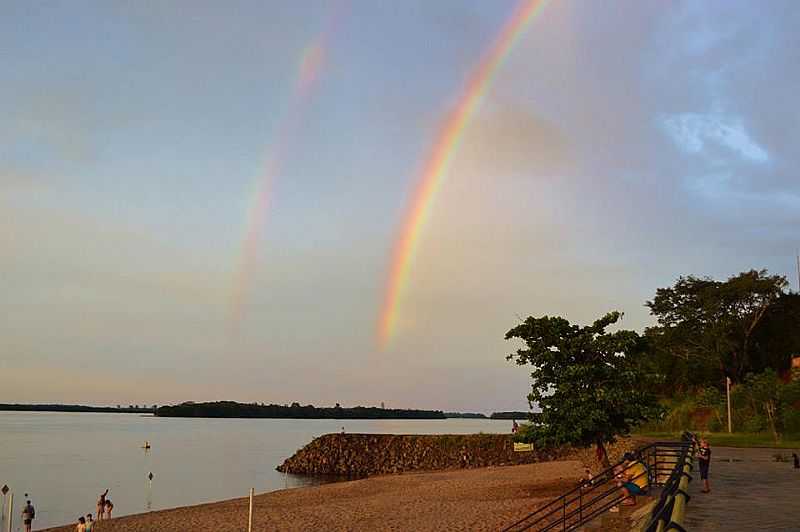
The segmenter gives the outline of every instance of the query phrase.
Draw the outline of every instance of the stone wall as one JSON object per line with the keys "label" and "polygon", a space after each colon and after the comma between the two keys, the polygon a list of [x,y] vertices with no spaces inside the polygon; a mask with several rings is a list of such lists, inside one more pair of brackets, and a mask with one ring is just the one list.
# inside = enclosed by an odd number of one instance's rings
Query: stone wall
{"label": "stone wall", "polygon": [[[595,472],[601,466],[596,463],[593,450],[566,448],[547,451],[515,452],[510,435],[496,434],[444,435],[337,434],[336,434],[328,434],[316,438],[277,467],[278,471],[296,474],[335,475],[359,477],[414,471],[521,464],[559,459],[578,459]],[[612,462],[617,461],[623,452],[638,446],[638,442],[623,440],[607,448]]]}

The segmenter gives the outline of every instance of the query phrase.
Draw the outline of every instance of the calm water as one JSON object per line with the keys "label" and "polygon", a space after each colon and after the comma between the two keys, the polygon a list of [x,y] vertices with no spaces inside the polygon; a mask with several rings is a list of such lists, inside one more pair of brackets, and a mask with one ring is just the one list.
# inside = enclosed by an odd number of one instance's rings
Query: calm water
{"label": "calm water", "polygon": [[[455,419],[441,420],[353,420],[203,419],[162,418],[128,414],[0,412],[0,485],[7,484],[15,493],[14,530],[18,530],[23,494],[29,493],[37,511],[36,528],[71,523],[84,513],[95,513],[95,501],[104,488],[110,488],[109,498],[114,502],[114,516],[245,496],[251,486],[259,492],[295,487],[319,481],[278,473],[274,468],[315,436],[340,431],[343,425],[347,432],[407,434],[506,432],[511,429],[508,421]],[[146,439],[153,448],[146,453],[141,447]],[[149,471],[155,475],[151,487],[147,479]]]}

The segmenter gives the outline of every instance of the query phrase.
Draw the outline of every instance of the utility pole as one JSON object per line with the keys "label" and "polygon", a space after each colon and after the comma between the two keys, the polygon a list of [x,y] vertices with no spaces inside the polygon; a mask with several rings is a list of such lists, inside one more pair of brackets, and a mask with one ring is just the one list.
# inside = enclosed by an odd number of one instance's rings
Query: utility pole
{"label": "utility pole", "polygon": [[798,251],[796,259],[797,259],[797,267],[798,285],[798,293],[800,293],[800,251]]}
{"label": "utility pole", "polygon": [[730,392],[731,381],[730,377],[726,377],[726,386],[727,406],[728,428],[728,433],[732,433],[731,405]]}

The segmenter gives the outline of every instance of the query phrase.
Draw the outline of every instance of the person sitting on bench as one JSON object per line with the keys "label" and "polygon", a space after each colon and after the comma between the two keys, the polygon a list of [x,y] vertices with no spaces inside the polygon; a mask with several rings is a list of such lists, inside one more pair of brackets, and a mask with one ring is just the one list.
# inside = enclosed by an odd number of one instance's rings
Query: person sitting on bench
{"label": "person sitting on bench", "polygon": [[625,496],[623,503],[625,505],[636,505],[635,495],[645,495],[648,487],[648,477],[647,470],[643,463],[637,459],[633,453],[628,452],[624,455],[625,463],[625,467],[621,474],[621,478],[617,480],[617,485],[621,488]]}

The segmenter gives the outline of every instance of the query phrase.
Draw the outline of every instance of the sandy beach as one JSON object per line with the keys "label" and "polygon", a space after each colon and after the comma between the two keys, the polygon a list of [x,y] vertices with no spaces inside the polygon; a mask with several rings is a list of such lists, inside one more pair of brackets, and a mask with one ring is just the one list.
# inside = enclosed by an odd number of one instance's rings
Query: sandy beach
{"label": "sandy beach", "polygon": [[[383,476],[312,487],[278,491],[257,495],[254,504],[254,531],[346,530],[351,531],[393,530],[426,531],[497,530],[523,516],[576,484],[582,473],[581,461],[571,460],[522,465]],[[122,517],[99,523],[94,529],[104,532],[240,532],[247,529],[248,500],[238,499]],[[72,532],[75,525],[46,529],[52,532]]]}

